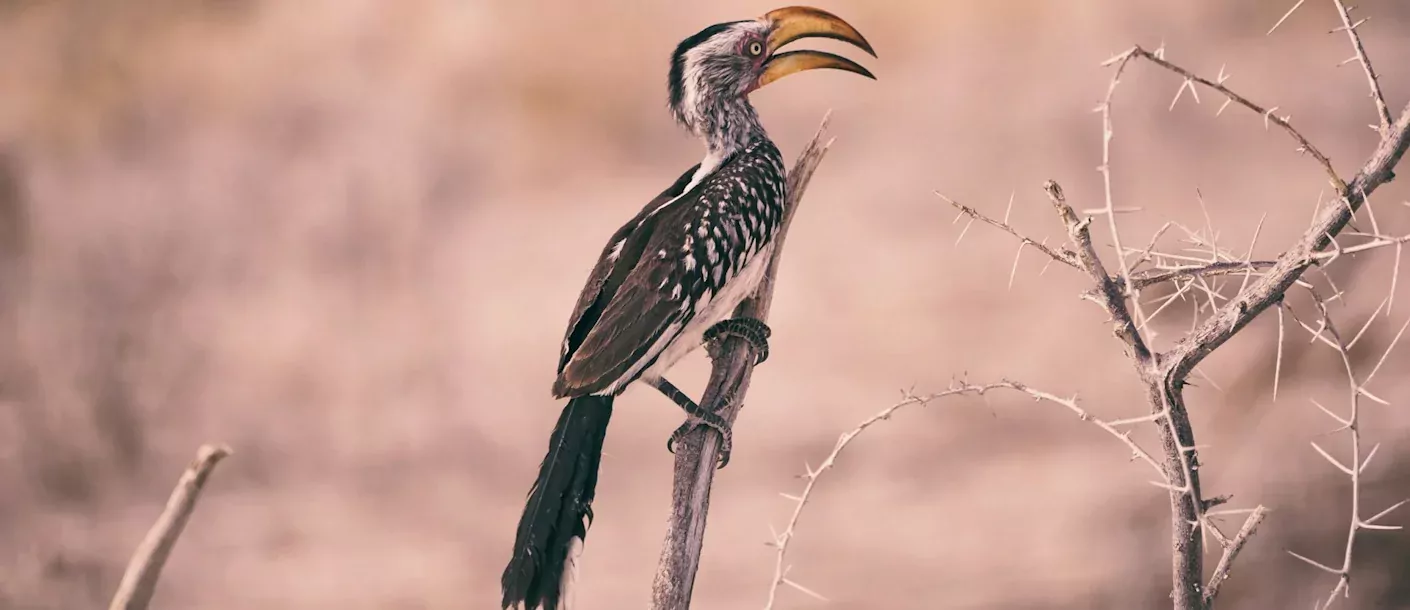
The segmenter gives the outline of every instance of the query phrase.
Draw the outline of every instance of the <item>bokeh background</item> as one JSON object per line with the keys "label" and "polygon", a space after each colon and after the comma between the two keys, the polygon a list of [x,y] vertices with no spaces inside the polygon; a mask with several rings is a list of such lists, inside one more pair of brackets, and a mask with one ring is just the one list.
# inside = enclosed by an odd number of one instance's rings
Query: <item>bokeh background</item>
{"label": "bokeh background", "polygon": [[[216,473],[161,582],[156,604],[168,608],[493,608],[517,517],[559,406],[548,395],[563,325],[591,262],[609,233],[702,153],[664,110],[667,55],[678,41],[710,23],[751,17],[777,7],[770,2],[239,0],[7,0],[0,3],[0,494],[0,607],[33,610],[100,607],[181,470],[203,441],[225,441],[237,451]],[[933,189],[1000,216],[1013,195],[1012,222],[1037,237],[1062,235],[1038,185],[1056,178],[1079,208],[1100,205],[1100,116],[1092,113],[1111,74],[1098,63],[1135,43],[1167,47],[1168,57],[1211,77],[1224,67],[1231,86],[1287,115],[1349,174],[1374,148],[1373,107],[1346,41],[1330,1],[1312,0],[1269,36],[1291,0],[921,2],[818,1],[862,29],[879,51],[877,83],[830,71],[792,77],[755,95],[756,106],[787,156],[798,152],[829,108],[837,141],[814,181],[788,241],[772,321],[774,355],[757,375],[736,431],[736,457],[717,480],[695,603],[699,609],[761,607],[773,572],[770,528],[784,523],[806,461],[818,463],[845,429],[898,399],[902,389],[941,390],[953,379],[1017,378],[1113,417],[1142,414],[1142,395],[1099,309],[1076,298],[1084,279],[1026,255],[1008,288],[1014,241],[978,225],[956,246],[961,227]],[[820,486],[792,548],[790,577],[831,598],[830,605],[785,589],[779,608],[1130,608],[1168,605],[1168,500],[1117,442],[1058,408],[997,394],[905,412],[859,439]],[[1271,400],[1277,318],[1267,314],[1207,363],[1190,396],[1207,493],[1273,509],[1224,591],[1224,608],[1308,607],[1335,579],[1288,556],[1287,549],[1339,564],[1349,511],[1348,482],[1309,448],[1312,439],[1345,456],[1346,441],[1308,399],[1344,409],[1344,381],[1335,355],[1289,322],[1280,390]],[[1257,116],[1202,91],[1169,109],[1180,79],[1138,63],[1117,92],[1114,186],[1119,205],[1145,209],[1121,218],[1129,243],[1140,245],[1167,219],[1205,227],[1197,190],[1222,243],[1241,252],[1263,220],[1254,255],[1272,256],[1306,227],[1326,178]],[[668,512],[671,461],[663,442],[682,416],[662,398],[638,389],[619,400],[604,463],[580,599],[584,609],[644,606]],[[1410,346],[1402,345],[1383,366],[1371,389],[1395,404],[1364,408],[1365,437],[1381,446],[1363,489],[1372,510],[1410,496]],[[1346,296],[1331,309],[1346,333],[1371,323],[1352,358],[1364,375],[1410,313],[1410,277],[1402,276],[1392,312],[1370,317],[1389,291],[1393,257],[1386,251],[1336,264],[1330,275]],[[1410,608],[1410,539],[1402,532],[1367,532],[1358,544],[1348,608]],[[1364,0],[1356,13],[1394,109],[1410,98],[1410,3]],[[1410,187],[1392,183],[1372,199],[1384,231],[1410,232]],[[709,365],[701,354],[680,365],[676,382],[699,393]],[[1166,310],[1159,342],[1176,339],[1193,312],[1186,304]]]}

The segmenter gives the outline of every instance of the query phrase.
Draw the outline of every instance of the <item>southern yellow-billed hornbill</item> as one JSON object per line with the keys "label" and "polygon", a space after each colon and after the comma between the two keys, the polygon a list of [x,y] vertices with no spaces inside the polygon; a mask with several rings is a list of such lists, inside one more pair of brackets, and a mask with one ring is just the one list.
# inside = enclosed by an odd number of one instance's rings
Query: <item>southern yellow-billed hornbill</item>
{"label": "southern yellow-billed hornbill", "polygon": [[747,97],[751,92],[786,75],[809,69],[833,68],[873,77],[865,68],[841,56],[810,50],[775,53],[782,45],[807,36],[846,41],[875,56],[866,39],[842,19],[816,8],[790,7],[772,11],[757,19],[711,25],[680,43],[669,61],[669,107],[678,122],[705,141],[706,155],[611,236],[592,270],[570,319],[553,388],[554,397],[570,397],[550,437],[548,449],[518,526],[512,557],[502,577],[503,605],[556,610],[569,600],[576,561],[593,514],[591,507],[603,444],[615,397],[636,380],[655,387],[692,417],[672,434],[668,446],[700,422],[722,432],[721,466],[728,461],[731,435],[726,421],[691,400],[662,376],[674,363],[704,342],[723,334],[738,334],[756,345],[760,362],[766,357],[769,329],[760,320],[729,318],[738,303],[755,290],[769,264],[785,204],[786,175],[782,155],[768,137]]}

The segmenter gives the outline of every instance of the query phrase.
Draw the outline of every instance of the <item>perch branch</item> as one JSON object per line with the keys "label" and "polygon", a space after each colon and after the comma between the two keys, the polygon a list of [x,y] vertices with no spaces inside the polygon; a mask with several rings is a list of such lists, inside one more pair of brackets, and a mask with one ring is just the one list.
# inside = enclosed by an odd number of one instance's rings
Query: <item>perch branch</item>
{"label": "perch branch", "polygon": [[[688,610],[702,549],[711,488],[715,474],[720,437],[716,431],[700,425],[676,445],[671,514],[653,586],[651,607],[655,610]],[[798,158],[788,176],[787,199],[769,267],[756,293],[743,301],[736,310],[735,317],[747,317],[767,321],[785,236],[808,182],[831,144],[831,140],[824,141],[829,118],[825,116],[817,132]],[[732,336],[711,348],[712,372],[700,405],[720,414],[733,426],[747,391],[755,361],[754,349],[748,341]]]}
{"label": "perch branch", "polygon": [[129,563],[110,606],[110,610],[144,610],[148,607],[164,565],[195,507],[196,502],[210,474],[218,462],[231,453],[230,449],[222,445],[208,445],[201,446],[196,457],[181,476],[168,501],[165,509],[136,550]]}

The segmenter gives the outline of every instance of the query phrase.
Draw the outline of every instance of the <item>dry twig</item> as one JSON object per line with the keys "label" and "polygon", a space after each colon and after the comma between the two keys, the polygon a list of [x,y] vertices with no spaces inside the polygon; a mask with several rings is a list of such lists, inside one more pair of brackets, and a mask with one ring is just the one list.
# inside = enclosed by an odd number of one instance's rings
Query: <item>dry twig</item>
{"label": "dry twig", "polygon": [[[1224,582],[1228,579],[1234,560],[1246,544],[1256,532],[1257,528],[1266,516],[1268,510],[1261,505],[1254,508],[1240,530],[1233,539],[1227,540],[1221,538],[1221,543],[1224,547],[1224,552],[1213,573],[1204,594],[1204,603],[1207,607],[1212,604]],[[1210,530],[1218,533],[1218,528],[1210,525]]]}
{"label": "dry twig", "polygon": [[[715,474],[720,437],[713,429],[701,426],[685,436],[676,446],[672,499],[672,510],[653,586],[652,605],[653,610],[688,610],[702,548],[711,487]],[[736,310],[735,317],[749,317],[766,322],[785,236],[809,180],[831,144],[831,140],[823,141],[828,123],[826,115],[816,134],[800,155],[788,176],[787,200],[781,226],[776,237],[772,260],[756,294],[744,300]],[[711,345],[712,372],[700,405],[720,414],[732,425],[737,416],[748,388],[755,360],[754,350],[747,341],[732,336],[718,346]]]}
{"label": "dry twig", "polygon": [[1368,79],[1369,87],[1376,107],[1378,122],[1377,130],[1383,137],[1387,135],[1392,123],[1392,118],[1388,107],[1385,101],[1378,78],[1365,51],[1364,46],[1356,29],[1366,20],[1353,24],[1350,15],[1350,9],[1340,0],[1334,0],[1344,27],[1336,29],[1346,31],[1355,52],[1354,59],[1359,61]]}
{"label": "dry twig", "polygon": [[[1300,278],[1312,265],[1326,266],[1346,254],[1402,244],[1410,239],[1384,235],[1373,225],[1372,241],[1345,247],[1335,240],[1374,190],[1394,177],[1392,171],[1410,145],[1410,105],[1393,124],[1386,112],[1379,146],[1350,182],[1343,181],[1327,157],[1284,118],[1226,88],[1224,70],[1214,82],[1166,60],[1162,51],[1151,52],[1137,46],[1105,63],[1117,66],[1104,102],[1098,108],[1103,114],[1103,166],[1105,206],[1096,211],[1105,214],[1121,263],[1119,275],[1108,274],[1093,246],[1089,230],[1091,218],[1080,218],[1067,204],[1060,188],[1051,181],[1044,185],[1076,249],[1069,258],[1067,250],[1040,249],[1053,259],[1084,271],[1095,287],[1083,296],[1103,307],[1147,391],[1152,415],[1134,420],[1156,422],[1163,448],[1163,472],[1172,501],[1173,598],[1176,609],[1200,609],[1210,607],[1236,556],[1265,514],[1261,507],[1254,509],[1239,536],[1227,540],[1209,520],[1208,508],[1224,500],[1201,497],[1197,448],[1182,393],[1197,365],[1269,306],[1280,302],[1289,287],[1308,284]],[[1294,245],[1273,261],[1252,261],[1252,245],[1242,257],[1219,249],[1211,226],[1204,237],[1186,228],[1187,238],[1208,255],[1206,259],[1154,251],[1162,230],[1144,251],[1122,247],[1110,187],[1111,100],[1122,72],[1133,59],[1144,59],[1184,78],[1182,89],[1193,82],[1209,87],[1281,128],[1318,162],[1337,192],[1339,204],[1317,211],[1312,225]],[[1190,333],[1164,353],[1156,353],[1141,333],[1148,318],[1139,313],[1139,288],[1161,282],[1174,282],[1178,289],[1153,315],[1194,287],[1206,294],[1206,304],[1197,301]],[[1203,586],[1203,537],[1211,533],[1225,546],[1223,555],[1208,586]],[[1208,280],[1231,273],[1245,275],[1234,297],[1225,297]],[[1026,245],[1034,242],[1008,225],[951,201],[962,213],[994,225],[1018,237]],[[1363,60],[1374,96],[1381,100],[1379,85],[1368,61]],[[1365,58],[1353,24],[1346,24],[1359,56]],[[1135,273],[1132,268],[1155,258],[1155,269]],[[1305,326],[1315,339],[1331,343],[1320,330]],[[1139,254],[1136,265],[1127,265],[1126,255]],[[1361,383],[1356,395],[1373,397]],[[1194,264],[1169,265],[1171,259]],[[1331,326],[1325,316],[1322,329]],[[1278,364],[1281,368],[1281,337]]]}
{"label": "dry twig", "polygon": [[197,500],[209,476],[216,464],[231,453],[230,449],[222,445],[203,445],[195,458],[180,478],[168,501],[165,509],[136,550],[129,563],[110,606],[110,610],[144,610],[148,607],[163,567],[194,509]]}
{"label": "dry twig", "polygon": [[976,384],[956,380],[948,390],[921,396],[907,392],[901,401],[882,410],[863,421],[853,429],[842,434],[828,456],[815,468],[805,464],[804,487],[799,496],[783,495],[795,503],[793,511],[783,531],[775,534],[771,543],[776,549],[775,569],[764,610],[773,610],[780,585],[788,585],[808,595],[826,600],[821,595],[786,577],[790,567],[785,562],[790,543],[796,534],[797,525],[821,475],[833,467],[841,452],[859,435],[877,423],[889,419],[899,410],[914,406],[925,406],[937,400],[958,395],[982,395],[995,390],[1010,390],[1024,394],[1036,401],[1044,401],[1064,407],[1084,421],[1092,423],[1125,444],[1131,450],[1133,459],[1141,459],[1159,473],[1163,472],[1161,465],[1145,450],[1132,439],[1129,431],[1122,431],[1118,427],[1150,420],[1150,418],[1120,421],[1107,421],[1094,416],[1078,405],[1076,397],[1064,398],[1031,387],[1019,382],[1005,380],[987,384]]}
{"label": "dry twig", "polygon": [[1349,415],[1341,416],[1314,402],[1317,407],[1342,426],[1338,429],[1349,433],[1351,454],[1350,465],[1343,464],[1315,442],[1310,444],[1320,456],[1349,477],[1351,485],[1351,516],[1341,566],[1333,568],[1290,550],[1290,555],[1338,577],[1338,581],[1325,601],[1319,604],[1319,608],[1329,608],[1340,594],[1349,595],[1351,565],[1358,532],[1363,529],[1384,530],[1401,529],[1401,526],[1380,524],[1376,522],[1406,502],[1400,502],[1367,519],[1361,518],[1361,476],[1369,465],[1380,445],[1375,446],[1363,458],[1360,419],[1360,397],[1369,395],[1365,388],[1410,325],[1409,319],[1386,348],[1376,366],[1366,378],[1358,382],[1349,357],[1349,345],[1338,331],[1323,300],[1314,291],[1313,296],[1321,317],[1322,326],[1332,338],[1349,385]]}

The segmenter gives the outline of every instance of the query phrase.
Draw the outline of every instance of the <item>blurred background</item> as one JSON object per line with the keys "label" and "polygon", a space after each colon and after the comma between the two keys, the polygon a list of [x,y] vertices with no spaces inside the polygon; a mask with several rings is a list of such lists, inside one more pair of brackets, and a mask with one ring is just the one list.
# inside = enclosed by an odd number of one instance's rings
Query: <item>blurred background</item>
{"label": "blurred background", "polygon": [[[101,607],[181,470],[204,441],[232,445],[166,569],[155,604],[168,608],[495,608],[516,520],[560,406],[549,394],[563,327],[584,277],[608,235],[703,153],[665,111],[667,57],[677,42],[707,25],[777,9],[774,2],[238,0],[0,0],[0,607],[33,610]],[[1100,115],[1093,113],[1111,74],[1098,63],[1137,42],[1211,78],[1223,69],[1237,90],[1287,115],[1349,176],[1375,146],[1374,109],[1345,37],[1331,1],[1312,0],[1268,36],[1292,0],[889,2],[817,0],[858,27],[880,52],[877,61],[826,40],[810,45],[862,59],[879,81],[828,71],[792,77],[753,96],[768,129],[791,158],[832,108],[835,141],[791,230],[773,310],[773,356],[756,377],[735,433],[735,460],[717,478],[695,604],[700,609],[762,607],[775,557],[765,543],[789,515],[805,461],[820,462],[841,433],[902,395],[945,388],[953,378],[1022,380],[1112,418],[1144,414],[1143,394],[1098,308],[1077,299],[1084,278],[1027,253],[1008,288],[1015,241],[981,225],[965,234],[933,189],[999,217],[1013,196],[1012,223],[1038,238],[1063,236],[1039,185],[1056,178],[1078,208],[1100,206]],[[778,608],[1168,608],[1168,498],[1117,442],[1059,408],[1000,394],[906,411],[857,440],[819,487],[792,548],[790,577],[831,598],[828,604],[785,589]],[[1334,353],[1288,321],[1280,388],[1271,397],[1278,321],[1270,312],[1207,362],[1189,395],[1208,496],[1233,494],[1232,507],[1273,509],[1224,590],[1222,608],[1307,607],[1336,580],[1286,554],[1286,549],[1339,565],[1349,516],[1349,482],[1309,447],[1312,440],[1344,457],[1348,441],[1308,399],[1345,410],[1345,381]],[[1146,64],[1132,64],[1116,96],[1113,173],[1116,204],[1145,210],[1120,217],[1128,245],[1142,246],[1167,219],[1203,228],[1200,192],[1222,246],[1272,257],[1305,228],[1327,180],[1282,134],[1204,90],[1169,107],[1181,80]],[[635,390],[617,402],[579,596],[584,609],[644,606],[668,515],[671,460],[664,443],[682,414],[653,392]],[[1365,516],[1410,496],[1410,346],[1400,345],[1370,387],[1393,404],[1363,408],[1366,443],[1382,444],[1364,482]],[[1351,357],[1364,376],[1410,313],[1410,278],[1403,272],[1393,309],[1371,318],[1391,287],[1393,253],[1386,250],[1336,264],[1329,275],[1346,296],[1330,310],[1346,334],[1370,324]],[[1367,532],[1357,541],[1351,608],[1410,608],[1410,539],[1402,532]],[[1410,3],[1363,0],[1356,14],[1394,110],[1410,95]],[[1383,232],[1410,233],[1410,188],[1396,182],[1372,197]],[[1162,313],[1159,344],[1177,339],[1194,312],[1184,303]],[[675,381],[698,395],[709,367],[702,353],[681,364]],[[1292,303],[1309,323],[1317,316],[1303,298]]]}

